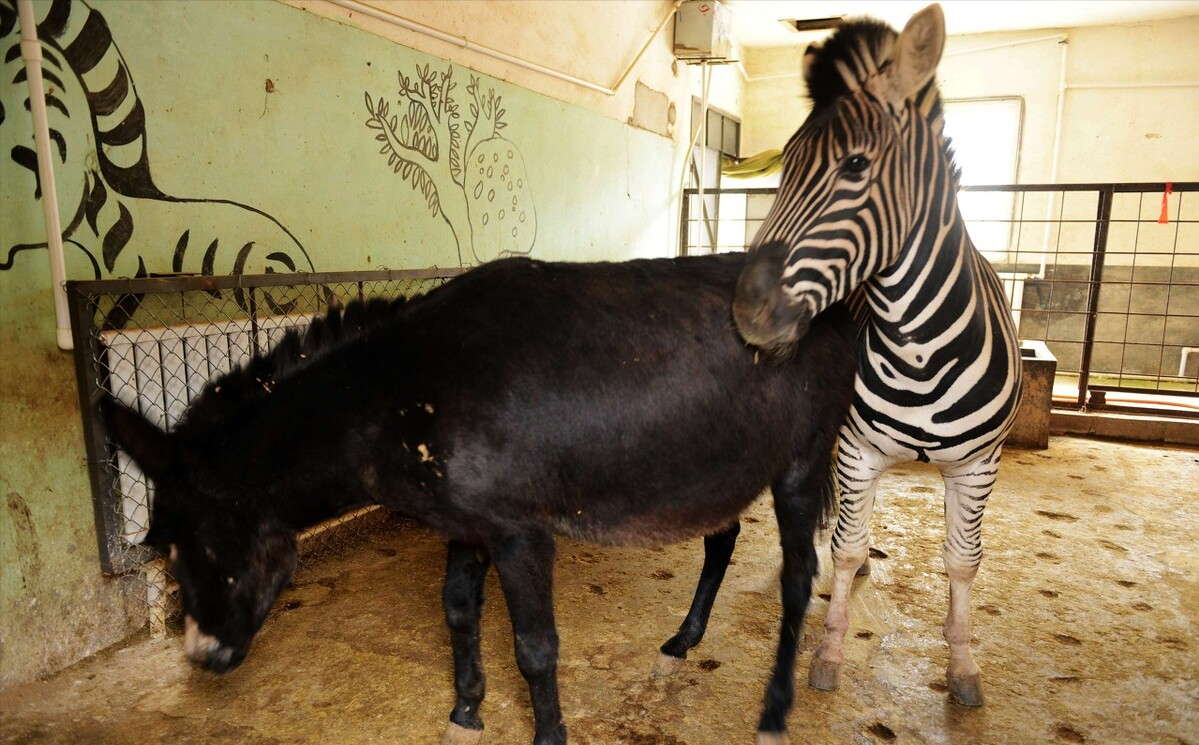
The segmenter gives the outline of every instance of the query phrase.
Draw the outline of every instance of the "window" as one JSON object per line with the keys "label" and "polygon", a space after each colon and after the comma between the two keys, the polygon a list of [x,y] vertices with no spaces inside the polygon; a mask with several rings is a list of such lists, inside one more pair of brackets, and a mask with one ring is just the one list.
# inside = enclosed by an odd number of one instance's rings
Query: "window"
{"label": "window", "polygon": [[[962,185],[1004,185],[1016,183],[1023,115],[1023,99],[1016,97],[982,99],[950,100],[944,102],[945,135],[951,139],[955,162],[961,171]],[[991,262],[1001,262],[1007,259],[1011,243],[1014,194],[997,192],[960,192],[959,203],[971,237],[976,246]]]}
{"label": "window", "polygon": [[[715,109],[709,108],[707,114],[707,122],[708,126],[706,146],[731,157],[739,157],[739,147],[740,121],[730,116],[726,115]],[[701,104],[700,100],[692,99],[692,135],[696,134],[694,128],[701,124]]]}
{"label": "window", "polygon": [[[721,187],[721,170],[723,156],[738,157],[740,152],[740,121],[715,109],[709,108],[706,115],[707,125],[706,139],[696,141],[686,185],[693,189],[698,187],[701,172],[705,191],[703,210],[697,196],[690,197],[687,244],[696,248],[701,253],[744,248],[740,229],[744,222],[744,197],[740,201],[723,199],[718,191]],[[701,101],[692,99],[692,136],[704,122]],[[722,230],[723,221],[733,220],[739,230]]]}

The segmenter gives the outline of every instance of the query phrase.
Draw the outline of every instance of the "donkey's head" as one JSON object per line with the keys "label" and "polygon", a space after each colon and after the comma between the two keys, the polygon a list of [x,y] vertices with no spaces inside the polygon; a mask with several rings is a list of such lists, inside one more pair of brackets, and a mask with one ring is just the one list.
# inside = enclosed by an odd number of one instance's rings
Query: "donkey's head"
{"label": "donkey's head", "polygon": [[179,584],[185,618],[185,652],[191,660],[219,674],[235,668],[244,658],[278,594],[289,579],[296,564],[294,532],[264,510],[218,451],[219,443],[185,432],[165,434],[138,413],[107,400],[102,409],[112,438],[156,484],[151,527],[144,541],[169,557],[172,572]]}
{"label": "donkey's head", "polygon": [[738,329],[748,342],[775,354],[787,350],[804,335],[813,316],[847,295],[858,285],[896,261],[926,203],[936,177],[929,159],[946,157],[940,138],[940,105],[933,77],[943,49],[945,30],[941,8],[933,4],[913,17],[900,35],[880,21],[857,21],[845,24],[822,47],[810,46],[804,59],[806,85],[813,102],[812,112],[784,149],[782,178],[775,203],[753,241],[751,257],[738,282],[733,309]]}

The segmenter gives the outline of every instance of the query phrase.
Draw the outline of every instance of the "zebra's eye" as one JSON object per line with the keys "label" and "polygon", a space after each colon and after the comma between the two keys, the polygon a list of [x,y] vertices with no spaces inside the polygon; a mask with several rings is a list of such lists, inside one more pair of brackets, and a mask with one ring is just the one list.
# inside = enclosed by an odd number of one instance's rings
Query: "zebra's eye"
{"label": "zebra's eye", "polygon": [[853,174],[861,174],[870,166],[870,160],[863,155],[859,154],[848,156],[842,163],[842,167],[845,172]]}

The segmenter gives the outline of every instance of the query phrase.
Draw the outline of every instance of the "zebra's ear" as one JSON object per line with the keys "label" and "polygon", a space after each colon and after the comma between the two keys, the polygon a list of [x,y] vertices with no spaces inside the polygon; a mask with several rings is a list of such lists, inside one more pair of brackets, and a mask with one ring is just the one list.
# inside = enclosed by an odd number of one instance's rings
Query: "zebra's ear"
{"label": "zebra's ear", "polygon": [[811,43],[806,49],[802,61],[802,79],[805,81],[809,80],[809,74],[811,67],[815,60],[821,48],[821,44],[817,43]]}
{"label": "zebra's ear", "polygon": [[942,54],[946,35],[944,17],[941,7],[934,3],[913,16],[906,25],[896,42],[890,66],[886,71],[887,83],[887,96],[894,105],[899,105],[916,94],[934,75]]}

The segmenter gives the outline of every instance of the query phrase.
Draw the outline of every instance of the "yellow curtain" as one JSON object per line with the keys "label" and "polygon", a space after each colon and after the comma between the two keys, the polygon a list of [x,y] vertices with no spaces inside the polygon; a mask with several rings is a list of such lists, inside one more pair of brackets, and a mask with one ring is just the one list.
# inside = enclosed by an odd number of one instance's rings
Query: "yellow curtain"
{"label": "yellow curtain", "polygon": [[723,176],[734,178],[749,178],[765,176],[778,171],[781,167],[782,151],[777,149],[771,149],[743,159],[723,158],[721,172]]}

